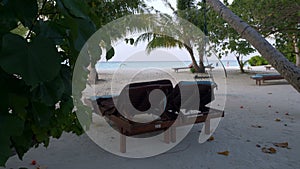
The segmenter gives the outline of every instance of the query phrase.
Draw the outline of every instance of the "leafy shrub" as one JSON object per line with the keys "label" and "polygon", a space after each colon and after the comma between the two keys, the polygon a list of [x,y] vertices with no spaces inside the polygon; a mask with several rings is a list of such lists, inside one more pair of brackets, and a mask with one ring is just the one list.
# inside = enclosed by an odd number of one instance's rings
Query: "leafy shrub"
{"label": "leafy shrub", "polygon": [[248,63],[252,66],[254,66],[267,65],[268,63],[265,59],[260,56],[255,56],[251,58],[248,60]]}
{"label": "leafy shrub", "polygon": [[[82,12],[89,7],[84,3],[72,3],[69,1],[60,2],[56,7],[52,1],[44,1],[42,5],[39,1],[34,0],[22,1],[10,1],[1,2],[1,19],[0,42],[0,97],[1,101],[0,108],[0,166],[4,166],[8,158],[15,153],[21,158],[31,147],[36,147],[40,145],[48,146],[50,138],[60,138],[63,132],[71,132],[79,135],[83,133],[82,128],[73,109],[74,107],[72,95],[72,88],[71,84],[73,68],[78,54],[82,46],[90,35],[96,31],[95,27],[87,23],[92,23],[89,16]],[[18,24],[29,33],[25,36],[21,33],[25,31],[11,31],[18,28]],[[57,13],[58,17],[50,15],[44,16],[44,10],[47,13]],[[63,51],[59,52],[56,46],[60,46]],[[69,65],[64,64],[65,60],[70,60]],[[70,13],[71,9],[77,9],[75,13]],[[40,20],[41,16],[50,20]],[[86,37],[78,38],[85,33]],[[64,33],[70,30],[70,34]],[[82,30],[86,30],[83,34]]]}
{"label": "leafy shrub", "polygon": [[191,69],[190,67],[190,72],[193,73],[195,73],[195,68],[193,66]]}
{"label": "leafy shrub", "polygon": [[[19,1],[13,0],[0,1],[0,98],[0,167],[4,166],[9,157],[16,153],[21,160],[23,156],[31,147],[37,147],[40,145],[48,146],[50,138],[60,138],[63,132],[71,132],[79,135],[83,133],[83,129],[80,124],[75,111],[80,112],[83,118],[87,121],[91,121],[90,115],[84,111],[86,107],[79,102],[77,98],[81,98],[88,75],[87,67],[90,63],[86,60],[82,66],[76,66],[82,78],[73,78],[73,74],[77,57],[82,47],[91,35],[99,28],[111,21],[132,12],[131,8],[137,8],[135,4],[109,3],[105,1],[101,1],[91,0],[87,1],[71,0],[56,0],[50,1],[46,0],[42,1],[34,0]],[[106,59],[110,59],[114,54],[113,48],[106,52]],[[101,55],[97,57],[90,58],[93,66]],[[72,86],[72,79],[78,84],[84,84],[84,85]],[[110,39],[104,44],[110,47]],[[74,110],[74,102],[78,104]],[[139,0],[134,0],[133,2],[139,3]],[[101,49],[97,52],[101,53]]]}

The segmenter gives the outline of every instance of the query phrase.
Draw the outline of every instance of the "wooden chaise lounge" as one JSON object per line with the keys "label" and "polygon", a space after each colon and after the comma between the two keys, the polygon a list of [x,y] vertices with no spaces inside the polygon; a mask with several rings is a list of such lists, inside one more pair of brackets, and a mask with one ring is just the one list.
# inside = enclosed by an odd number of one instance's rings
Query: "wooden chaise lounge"
{"label": "wooden chaise lounge", "polygon": [[171,68],[176,72],[178,72],[178,70],[185,69],[191,69],[193,66],[192,62],[189,66],[183,67]]}
{"label": "wooden chaise lounge", "polygon": [[[187,67],[183,67],[171,68],[176,72],[178,72],[178,70],[185,69],[191,69],[193,66],[193,64],[191,64]],[[206,67],[204,68],[210,69],[210,71],[215,68],[211,65],[214,65],[212,63],[203,67]]]}
{"label": "wooden chaise lounge", "polygon": [[274,80],[285,79],[279,74],[256,74],[256,75],[249,77],[252,79],[256,80],[256,85],[261,85],[261,80],[263,83],[267,80]]}
{"label": "wooden chaise lounge", "polygon": [[[92,103],[94,111],[105,117],[115,128],[120,134],[120,152],[126,153],[126,136],[131,136],[158,131],[169,131],[164,133],[164,139],[166,143],[172,142],[176,142],[176,127],[197,123],[205,122],[205,133],[210,134],[210,118],[224,117],[224,112],[219,110],[209,108],[205,106],[213,100],[214,100],[214,92],[215,83],[207,81],[194,82],[180,82],[173,88],[172,83],[168,80],[157,80],[159,81],[154,81],[128,84],[124,87],[119,96],[111,97],[113,96],[100,96],[93,99]],[[150,122],[144,123],[133,121],[134,116],[142,113],[151,113],[160,117]],[[181,113],[181,109],[193,110],[197,110],[197,114],[185,114]],[[155,99],[151,98],[151,93],[158,88],[164,95],[155,95]],[[196,84],[198,88],[198,92],[195,92],[195,87],[190,87]],[[195,100],[199,100],[200,104],[195,104]]]}

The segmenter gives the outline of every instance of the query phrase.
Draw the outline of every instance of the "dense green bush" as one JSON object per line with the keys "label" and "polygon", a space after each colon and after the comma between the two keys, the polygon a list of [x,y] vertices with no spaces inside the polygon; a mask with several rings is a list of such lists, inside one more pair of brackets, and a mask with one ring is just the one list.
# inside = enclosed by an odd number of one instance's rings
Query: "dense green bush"
{"label": "dense green bush", "polygon": [[[133,10],[138,8],[140,0],[136,0],[122,3],[113,1],[105,2],[107,1],[90,0],[86,1],[78,0],[6,0],[0,2],[0,108],[0,166],[4,166],[9,157],[16,152],[20,159],[30,148],[39,146],[41,144],[45,146],[49,144],[50,138],[60,138],[63,132],[70,132],[78,134],[82,134],[83,130],[77,118],[75,110],[83,114],[86,113],[78,106],[74,107],[73,98],[81,98],[81,92],[84,88],[88,73],[86,69],[89,63],[88,61],[78,69],[82,78],[77,78],[75,82],[79,84],[85,84],[72,89],[72,83],[73,72],[78,55],[82,47],[90,36],[99,28],[103,25],[122,16],[130,14]],[[107,52],[106,58],[110,59],[114,53],[112,52]],[[110,46],[110,40],[108,39],[105,46]],[[100,56],[92,60],[94,64]],[[91,117],[86,115],[86,119],[91,120]]]}
{"label": "dense green bush", "polygon": [[193,73],[195,73],[195,68],[193,66],[191,69],[190,67],[190,72]]}
{"label": "dense green bush", "polygon": [[265,59],[260,56],[255,56],[251,58],[248,60],[248,63],[252,66],[254,66],[267,65],[268,63]]}

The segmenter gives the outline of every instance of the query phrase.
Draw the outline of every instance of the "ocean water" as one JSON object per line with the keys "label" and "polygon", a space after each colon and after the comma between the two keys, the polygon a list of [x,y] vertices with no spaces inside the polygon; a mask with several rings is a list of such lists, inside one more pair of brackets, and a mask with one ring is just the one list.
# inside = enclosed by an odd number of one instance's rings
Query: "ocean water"
{"label": "ocean water", "polygon": [[[96,69],[99,70],[115,70],[120,68],[125,69],[134,69],[153,68],[169,68],[182,67],[186,67],[190,65],[191,63],[191,61],[185,61],[181,62],[179,61],[139,61],[133,62],[135,61],[125,62],[113,62],[107,61],[109,62],[98,62],[96,65]],[[224,60],[222,62],[225,67],[234,67],[238,66],[238,64],[236,60]],[[203,63],[206,65],[211,64],[213,64],[214,67],[221,67],[221,66],[220,62],[216,61],[212,61],[212,62],[207,63]]]}

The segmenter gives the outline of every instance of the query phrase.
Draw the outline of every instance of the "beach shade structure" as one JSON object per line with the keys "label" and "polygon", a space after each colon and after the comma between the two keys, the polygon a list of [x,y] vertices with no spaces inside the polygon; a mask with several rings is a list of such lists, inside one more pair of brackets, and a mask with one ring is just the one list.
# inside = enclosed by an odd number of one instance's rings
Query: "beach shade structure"
{"label": "beach shade structure", "polygon": [[[176,127],[202,122],[207,123],[206,133],[209,133],[209,121],[207,122],[208,117],[211,118],[223,117],[225,112],[209,108],[205,106],[214,99],[213,89],[217,86],[214,82],[205,81],[201,82],[191,81],[192,82],[186,81],[179,82],[174,89],[170,80],[156,80],[158,81],[153,81],[134,83],[129,84],[124,87],[118,96],[100,96],[91,98],[94,111],[105,117],[115,130],[117,130],[120,134],[120,151],[124,153],[126,152],[126,136],[133,136],[153,132],[164,132],[164,141],[167,143],[172,142],[176,142]],[[136,120],[135,116],[141,115],[139,114],[151,114],[153,118],[148,121],[142,121]],[[186,109],[186,112],[181,110]]]}
{"label": "beach shade structure", "polygon": [[280,74],[276,73],[272,74],[257,74],[250,77],[251,79],[256,80],[256,85],[261,85],[261,80],[263,83],[267,80],[275,80],[284,79]]}

